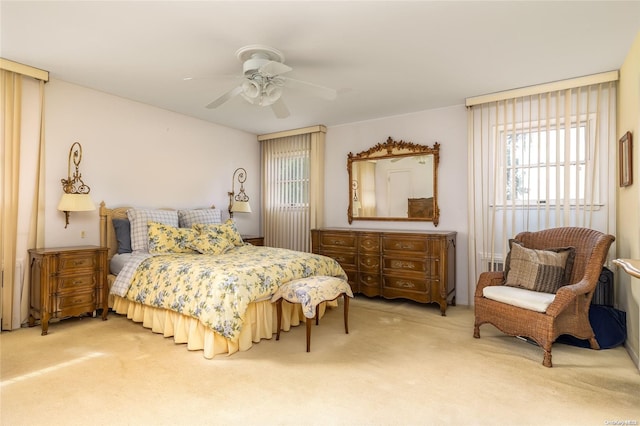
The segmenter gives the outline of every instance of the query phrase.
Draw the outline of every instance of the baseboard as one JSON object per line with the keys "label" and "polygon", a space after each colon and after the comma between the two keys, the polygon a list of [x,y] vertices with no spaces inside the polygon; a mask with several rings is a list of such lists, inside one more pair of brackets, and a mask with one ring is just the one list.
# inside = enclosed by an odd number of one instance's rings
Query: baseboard
{"label": "baseboard", "polygon": [[635,352],[633,350],[626,342],[624,346],[624,347],[635,365],[640,372],[640,362],[638,354]]}

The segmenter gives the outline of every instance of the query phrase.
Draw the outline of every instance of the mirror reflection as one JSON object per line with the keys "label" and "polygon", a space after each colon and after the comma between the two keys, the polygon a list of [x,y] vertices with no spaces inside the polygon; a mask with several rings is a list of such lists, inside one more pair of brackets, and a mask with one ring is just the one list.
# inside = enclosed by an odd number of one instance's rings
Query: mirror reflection
{"label": "mirror reflection", "polygon": [[350,186],[350,200],[348,214],[350,223],[354,220],[381,220],[432,221],[437,227],[439,216],[439,210],[437,206],[437,169],[439,158],[439,143],[435,144],[433,148],[427,146],[393,140],[389,138],[386,143],[377,145],[369,150],[354,155],[350,153],[348,157],[348,167]]}

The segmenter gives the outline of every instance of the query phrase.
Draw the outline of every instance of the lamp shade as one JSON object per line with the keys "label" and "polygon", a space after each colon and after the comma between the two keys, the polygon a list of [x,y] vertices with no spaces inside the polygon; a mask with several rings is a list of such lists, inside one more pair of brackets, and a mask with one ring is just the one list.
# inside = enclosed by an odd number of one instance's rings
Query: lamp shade
{"label": "lamp shade", "polygon": [[57,208],[60,211],[72,212],[81,211],[90,211],[96,209],[95,205],[89,194],[74,194],[64,193],[61,198]]}
{"label": "lamp shade", "polygon": [[251,213],[252,211],[250,205],[248,201],[234,201],[231,210],[233,212],[238,212]]}

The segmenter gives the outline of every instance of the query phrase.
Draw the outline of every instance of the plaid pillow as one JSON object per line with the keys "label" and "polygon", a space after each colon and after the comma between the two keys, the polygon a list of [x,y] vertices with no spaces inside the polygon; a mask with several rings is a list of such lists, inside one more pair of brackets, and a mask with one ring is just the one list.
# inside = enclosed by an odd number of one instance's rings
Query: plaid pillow
{"label": "plaid pillow", "polygon": [[212,209],[178,210],[179,226],[182,228],[191,228],[195,224],[221,224],[221,211],[214,208]]}
{"label": "plaid pillow", "polygon": [[179,223],[177,211],[171,210],[156,210],[130,209],[126,212],[130,222],[131,230],[131,247],[134,252],[148,252],[148,222],[154,222],[177,227]]}
{"label": "plaid pillow", "polygon": [[575,256],[575,248],[571,247],[559,248],[552,248],[544,250],[538,250],[525,248],[518,241],[510,240],[511,249],[505,265],[506,277],[505,285],[546,293],[556,293],[558,289],[564,285],[569,284]]}

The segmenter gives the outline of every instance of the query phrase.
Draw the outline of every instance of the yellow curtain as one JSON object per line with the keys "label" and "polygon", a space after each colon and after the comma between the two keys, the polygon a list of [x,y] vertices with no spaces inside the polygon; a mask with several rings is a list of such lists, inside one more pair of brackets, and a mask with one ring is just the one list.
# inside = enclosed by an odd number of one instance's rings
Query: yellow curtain
{"label": "yellow curtain", "polygon": [[2,166],[0,193],[0,227],[2,235],[0,239],[0,256],[2,263],[2,291],[0,295],[0,311],[2,331],[19,328],[28,319],[29,309],[29,272],[28,249],[43,245],[43,196],[44,140],[43,135],[44,81],[2,69],[0,73],[2,99],[1,124],[1,132],[3,139],[0,155]]}
{"label": "yellow curtain", "polygon": [[13,288],[15,269],[18,209],[18,190],[20,135],[22,80],[21,76],[11,72],[0,70],[1,80],[1,90],[3,94],[2,129],[3,139],[1,156],[3,165],[2,180],[2,201],[0,219],[0,224],[2,231],[0,250],[2,261],[2,330],[12,329],[13,305]]}

